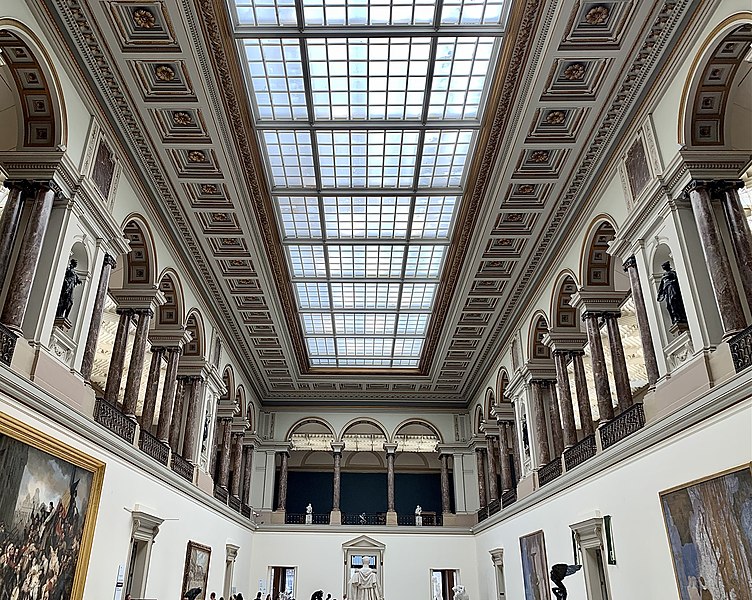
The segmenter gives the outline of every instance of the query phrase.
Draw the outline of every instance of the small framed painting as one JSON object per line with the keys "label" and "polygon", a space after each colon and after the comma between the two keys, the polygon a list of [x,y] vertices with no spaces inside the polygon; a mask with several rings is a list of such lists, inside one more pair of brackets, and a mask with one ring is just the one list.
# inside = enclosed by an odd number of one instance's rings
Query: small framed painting
{"label": "small framed painting", "polygon": [[206,592],[207,587],[211,548],[189,540],[187,547],[183,580],[181,600],[207,600],[208,596]]}

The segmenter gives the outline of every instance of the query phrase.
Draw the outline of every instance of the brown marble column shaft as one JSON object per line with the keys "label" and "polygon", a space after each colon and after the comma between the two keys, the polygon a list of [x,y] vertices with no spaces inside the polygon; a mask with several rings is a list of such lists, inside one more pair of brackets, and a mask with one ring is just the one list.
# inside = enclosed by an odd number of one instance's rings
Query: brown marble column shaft
{"label": "brown marble column shaft", "polygon": [[508,432],[510,439],[515,469],[513,480],[513,488],[522,479],[522,463],[520,451],[520,444],[517,431],[517,424],[515,420],[514,422],[509,423]]}
{"label": "brown marble column shaft", "polygon": [[190,394],[187,399],[186,408],[186,423],[182,457],[194,464],[198,463],[197,450],[199,449],[202,415],[201,396],[203,389],[203,381],[201,377],[193,376],[190,388]]}
{"label": "brown marble column shaft", "polygon": [[169,433],[169,444],[173,452],[179,454],[181,429],[183,424],[186,400],[186,395],[188,394],[191,384],[190,380],[186,376],[177,377],[175,399]]}
{"label": "brown marble column shaft", "polygon": [[649,387],[654,387],[659,377],[659,374],[655,350],[647,313],[643,291],[637,266],[636,258],[632,255],[624,263],[624,270],[628,273],[632,295],[635,305],[636,315],[641,342]]}
{"label": "brown marble column shaft", "polygon": [[551,447],[554,457],[559,457],[562,455],[564,448],[563,432],[559,407],[558,396],[555,383],[551,382],[548,386],[549,398],[549,414],[551,430]]}
{"label": "brown marble column shaft", "polygon": [[689,192],[691,205],[700,237],[702,247],[725,334],[729,336],[745,328],[745,321],[740,300],[729,262],[723,246],[722,239],[713,212],[708,186],[709,182],[699,181],[694,181]]}
{"label": "brown marble column shaft", "polygon": [[161,399],[159,420],[157,430],[157,438],[164,443],[168,443],[170,435],[170,428],[177,385],[177,375],[178,363],[182,350],[178,347],[165,348],[167,360],[167,365]]}
{"label": "brown marble column shaft", "polygon": [[151,432],[155,413],[162,361],[166,349],[158,346],[151,349],[152,354],[147,381],[143,408],[140,423],[141,428]]}
{"label": "brown marble column shaft", "polygon": [[738,189],[743,188],[743,181],[724,181],[716,182],[716,188],[720,193],[722,205],[728,228],[732,246],[737,263],[743,291],[748,307],[752,312],[752,234],[739,197]]}
{"label": "brown marble column shaft", "polygon": [[616,389],[617,401],[620,412],[623,412],[632,406],[633,401],[632,397],[631,388],[624,350],[618,324],[618,319],[619,315],[615,313],[606,313],[604,316],[607,328],[611,353],[614,379]]}
{"label": "brown marble column shaft", "polygon": [[278,486],[278,505],[277,510],[286,510],[287,489],[288,475],[288,463],[289,453],[285,451],[280,453],[281,455],[281,462]]}
{"label": "brown marble column shaft", "polygon": [[133,344],[124,394],[123,409],[123,413],[127,416],[135,418],[138,398],[140,390],[145,356],[148,339],[148,331],[151,318],[153,314],[151,309],[136,309],[135,312],[138,318],[137,326]]}
{"label": "brown marble column shaft", "polygon": [[577,403],[583,437],[587,437],[594,434],[594,425],[590,403],[589,394],[583,360],[584,351],[575,351],[571,353],[573,365]]}
{"label": "brown marble column shaft", "polygon": [[333,495],[332,510],[336,511],[340,509],[341,481],[341,461],[342,455],[341,451],[333,451],[333,458],[334,463],[333,474]]}
{"label": "brown marble column shaft", "polygon": [[451,512],[450,499],[450,493],[449,470],[448,464],[449,458],[449,454],[441,454],[439,458],[441,467],[441,492],[442,514],[448,514]]}
{"label": "brown marble column shaft", "polygon": [[537,453],[537,460],[539,468],[550,462],[551,456],[546,422],[545,401],[544,395],[547,393],[543,388],[548,383],[544,381],[533,380],[531,383],[534,414],[534,430]]}
{"label": "brown marble column shaft", "polygon": [[499,456],[501,475],[502,492],[506,492],[513,488],[513,484],[512,472],[509,457],[508,423],[504,422],[499,422],[499,429],[500,433],[499,440]]}
{"label": "brown marble column shaft", "polygon": [[101,325],[111,272],[116,265],[115,259],[110,254],[105,254],[103,262],[93,307],[82,360],[81,373],[84,379],[88,381],[91,376]]}
{"label": "brown marble column shaft", "polygon": [[395,470],[394,466],[395,454],[393,451],[387,451],[387,509],[390,513],[395,511]]}
{"label": "brown marble column shaft", "polygon": [[243,479],[241,500],[244,505],[250,505],[250,488],[252,473],[253,456],[254,446],[250,445],[244,445],[243,448],[244,455],[243,466]]}
{"label": "brown marble column shaft", "polygon": [[23,198],[31,193],[25,181],[12,182],[6,181],[4,186],[9,187],[10,191],[8,196],[0,218],[0,282],[4,282],[6,279],[11,260],[13,249],[18,232],[22,211]]}
{"label": "brown marble column shaft", "polygon": [[233,442],[233,466],[232,475],[231,494],[235,497],[240,498],[242,471],[242,449],[243,433],[238,432],[232,434]]}
{"label": "brown marble column shaft", "polygon": [[31,293],[32,286],[43,244],[56,192],[46,184],[42,184],[37,192],[27,226],[18,253],[8,289],[0,321],[10,328],[20,330]]}
{"label": "brown marble column shaft", "polygon": [[485,455],[485,448],[478,447],[475,449],[476,453],[476,460],[478,476],[478,484],[479,502],[480,508],[485,508],[487,505],[486,484],[485,463],[486,465]]}
{"label": "brown marble column shaft", "polygon": [[220,418],[219,422],[221,429],[221,449],[219,457],[219,476],[218,485],[224,489],[228,489],[229,481],[230,459],[231,439],[231,425],[232,419],[226,418]]}
{"label": "brown marble column shaft", "polygon": [[597,400],[600,416],[599,426],[603,425],[607,422],[613,419],[614,413],[606,363],[598,322],[600,315],[599,313],[585,312],[582,317],[585,322],[590,348],[590,356]]}
{"label": "brown marble column shaft", "polygon": [[131,309],[117,309],[116,311],[120,316],[115,338],[113,345],[104,394],[104,399],[112,405],[118,405],[120,386],[122,379],[125,361],[126,350],[133,312]]}
{"label": "brown marble column shaft", "polygon": [[565,449],[574,446],[577,442],[577,434],[574,416],[574,410],[571,389],[567,367],[567,363],[569,356],[569,352],[559,350],[553,352],[553,356],[556,370],[558,393],[563,431],[563,441]]}
{"label": "brown marble column shaft", "polygon": [[499,499],[498,483],[497,476],[497,466],[496,455],[494,447],[493,435],[486,435],[487,448],[488,474],[489,501],[494,501]]}

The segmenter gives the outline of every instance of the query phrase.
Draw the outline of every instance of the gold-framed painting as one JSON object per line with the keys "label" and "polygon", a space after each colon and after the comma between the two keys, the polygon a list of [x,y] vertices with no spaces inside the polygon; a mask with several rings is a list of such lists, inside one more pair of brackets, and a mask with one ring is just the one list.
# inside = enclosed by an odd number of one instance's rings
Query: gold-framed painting
{"label": "gold-framed painting", "polygon": [[185,562],[181,596],[181,600],[207,600],[208,596],[206,592],[211,552],[211,548],[193,541],[188,541]]}
{"label": "gold-framed painting", "polygon": [[544,532],[540,530],[520,538],[520,545],[525,596],[525,600],[550,600],[551,598],[548,580],[548,570],[545,543]]}
{"label": "gold-framed painting", "polygon": [[752,465],[747,464],[660,492],[659,496],[678,588],[680,600],[725,600],[729,598],[740,600],[752,600],[752,518]]}
{"label": "gold-framed painting", "polygon": [[104,463],[4,413],[0,413],[0,471],[3,481],[0,497],[0,555],[6,557],[6,567],[15,562],[15,568],[6,570],[0,581],[0,597],[46,597],[67,600],[81,600],[83,596],[105,469]]}

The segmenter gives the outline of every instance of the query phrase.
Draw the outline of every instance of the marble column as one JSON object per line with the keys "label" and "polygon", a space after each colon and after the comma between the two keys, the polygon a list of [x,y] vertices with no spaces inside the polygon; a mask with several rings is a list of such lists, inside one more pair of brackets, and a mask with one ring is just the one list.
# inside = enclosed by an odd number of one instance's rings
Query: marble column
{"label": "marble column", "polygon": [[548,382],[540,380],[533,380],[531,383],[534,412],[534,426],[535,440],[537,452],[537,464],[539,468],[550,462],[551,458],[546,420],[545,403],[544,397],[545,393],[544,387]]}
{"label": "marble column", "polygon": [[506,422],[501,422],[499,425],[500,434],[499,439],[499,456],[501,475],[502,493],[506,492],[512,489],[513,485],[513,481],[511,467],[509,459],[508,426]]}
{"label": "marble column", "polygon": [[520,452],[520,441],[518,436],[516,420],[508,424],[508,433],[511,439],[511,444],[515,470],[513,480],[513,488],[522,478],[522,462]]}
{"label": "marble column", "polygon": [[147,381],[143,408],[140,423],[141,429],[151,433],[156,405],[160,376],[161,366],[165,351],[165,348],[159,347],[151,347],[152,356]]}
{"label": "marble column", "polygon": [[0,320],[7,327],[20,331],[25,313],[31,293],[32,286],[43,244],[56,192],[52,187],[52,182],[40,185],[18,253],[8,289]]}
{"label": "marble column", "polygon": [[231,493],[233,497],[240,498],[242,470],[242,451],[243,433],[237,432],[232,434],[233,440],[233,461],[232,478]]}
{"label": "marble column", "polygon": [[714,293],[719,310],[725,337],[729,337],[745,328],[745,320],[740,300],[727,255],[724,250],[722,239],[714,216],[707,182],[701,181],[693,181],[689,193],[691,205],[697,226]]}
{"label": "marble column", "polygon": [[186,396],[191,385],[189,378],[184,376],[177,377],[175,396],[175,402],[173,408],[169,434],[169,444],[173,453],[179,453],[180,438],[185,408],[185,402]]}
{"label": "marble column", "polygon": [[10,264],[14,245],[18,231],[22,212],[22,206],[24,198],[32,193],[26,181],[16,181],[12,182],[7,180],[3,184],[10,189],[7,199],[0,218],[0,283],[5,281]]}
{"label": "marble column", "polygon": [[649,387],[654,388],[659,376],[659,374],[655,350],[647,313],[644,296],[637,266],[636,258],[632,256],[625,261],[623,266],[624,271],[628,273],[632,295],[635,305],[636,315],[643,353]]}
{"label": "marble column", "polygon": [[333,470],[333,488],[332,511],[340,511],[341,480],[341,463],[342,453],[340,449],[334,449],[333,454],[334,467]]}
{"label": "marble column", "polygon": [[489,497],[489,501],[492,502],[499,499],[497,472],[496,455],[494,449],[493,435],[486,435],[487,448],[488,470],[489,475],[488,479]]}
{"label": "marble column", "polygon": [[572,358],[578,409],[583,437],[587,437],[594,434],[594,425],[590,403],[589,394],[583,360],[584,351],[574,351],[570,353]]}
{"label": "marble column", "polygon": [[557,377],[558,397],[559,397],[563,431],[563,438],[564,450],[573,446],[577,443],[577,433],[575,424],[573,403],[569,378],[567,368],[567,363],[569,356],[569,351],[555,350],[553,354]]}
{"label": "marble column", "polygon": [[585,322],[590,348],[590,355],[597,400],[600,416],[599,426],[603,426],[607,422],[613,419],[614,413],[606,363],[598,321],[601,315],[593,312],[586,312],[581,316]]}
{"label": "marble column", "polygon": [[201,394],[203,390],[203,379],[198,376],[191,376],[190,394],[187,399],[185,410],[186,410],[186,421],[182,457],[195,465],[197,462],[197,450],[199,449],[202,417]]}
{"label": "marble column", "polygon": [[738,190],[744,186],[743,181],[720,181],[715,183],[715,187],[719,192],[732,246],[737,263],[740,267],[739,272],[742,286],[748,307],[752,312],[752,234],[740,200]]}
{"label": "marble column", "polygon": [[127,416],[135,419],[138,398],[140,390],[145,356],[148,339],[148,331],[151,317],[154,315],[150,308],[140,308],[134,310],[138,318],[136,331],[133,344],[124,394],[123,409],[123,413]]}
{"label": "marble column", "polygon": [[87,382],[90,378],[93,367],[95,355],[104,309],[105,302],[108,291],[110,275],[112,270],[116,265],[115,259],[109,254],[105,254],[97,289],[85,346],[82,359],[81,374]]}
{"label": "marble column", "polygon": [[387,467],[387,512],[395,512],[395,469],[394,465],[395,457],[395,450],[391,449],[386,449]]}
{"label": "marble column", "polygon": [[246,506],[250,505],[250,488],[252,472],[253,457],[254,445],[244,445],[243,448],[244,457],[243,462],[243,474],[242,493],[241,500]]}
{"label": "marble column", "polygon": [[564,446],[563,433],[559,408],[558,395],[557,396],[556,385],[553,381],[548,384],[549,400],[549,414],[551,430],[551,445],[554,457],[559,457],[563,454]]}
{"label": "marble column", "polygon": [[167,366],[160,407],[160,412],[157,430],[157,438],[164,443],[168,443],[170,435],[170,428],[177,385],[177,375],[178,363],[182,350],[178,347],[171,347],[165,349],[167,360]]}
{"label": "marble column", "polygon": [[289,453],[286,451],[280,453],[281,457],[281,462],[278,486],[278,504],[277,511],[286,511],[287,488],[288,474],[288,465]]}
{"label": "marble column", "polygon": [[604,313],[604,318],[606,323],[611,353],[614,379],[616,389],[617,401],[620,412],[623,412],[632,406],[633,401],[629,377],[623,345],[620,334],[618,323],[619,313]]}
{"label": "marble column", "polygon": [[448,463],[450,454],[440,454],[439,458],[441,466],[441,494],[442,514],[450,514],[451,510],[450,501],[450,491],[449,468]]}
{"label": "marble column", "polygon": [[486,450],[481,447],[476,447],[476,459],[478,475],[478,488],[480,508],[484,508],[487,506],[486,485],[486,479],[485,468],[486,460],[484,455]]}
{"label": "marble column", "polygon": [[118,405],[119,393],[125,362],[126,350],[133,312],[131,309],[117,309],[116,311],[120,316],[115,338],[113,345],[104,394],[104,399],[112,405]]}
{"label": "marble column", "polygon": [[229,482],[230,456],[231,440],[231,427],[232,419],[228,418],[220,418],[219,421],[221,429],[221,449],[218,468],[219,472],[218,485],[227,490]]}

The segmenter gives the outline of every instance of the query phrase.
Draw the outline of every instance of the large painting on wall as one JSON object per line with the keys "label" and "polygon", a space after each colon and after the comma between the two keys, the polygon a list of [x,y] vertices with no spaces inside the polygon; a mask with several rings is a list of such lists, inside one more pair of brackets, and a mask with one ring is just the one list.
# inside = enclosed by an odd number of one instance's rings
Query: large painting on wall
{"label": "large painting on wall", "polygon": [[679,487],[660,494],[661,502],[681,600],[752,600],[752,485],[752,470],[748,466]]}
{"label": "large painting on wall", "polygon": [[64,600],[80,600],[83,595],[104,472],[104,464],[0,412],[0,476],[2,480],[0,493],[0,598],[52,598]]}
{"label": "large painting on wall", "polygon": [[206,600],[208,597],[206,591],[208,576],[211,548],[189,540],[187,547],[183,580],[181,600],[188,598],[188,600]]}
{"label": "large painting on wall", "polygon": [[551,600],[548,578],[548,571],[544,535],[543,531],[538,531],[520,538],[520,542],[523,576],[525,592],[525,600]]}

